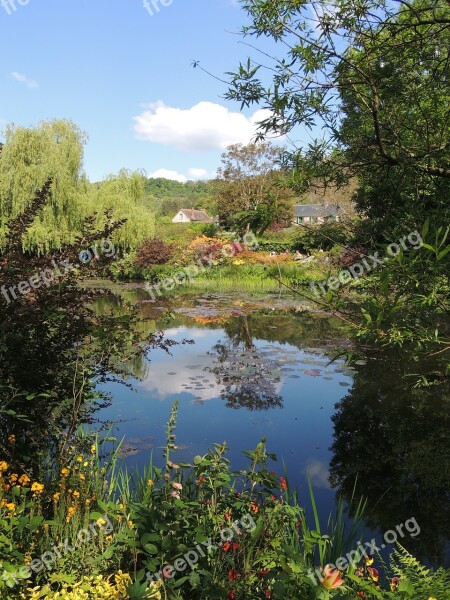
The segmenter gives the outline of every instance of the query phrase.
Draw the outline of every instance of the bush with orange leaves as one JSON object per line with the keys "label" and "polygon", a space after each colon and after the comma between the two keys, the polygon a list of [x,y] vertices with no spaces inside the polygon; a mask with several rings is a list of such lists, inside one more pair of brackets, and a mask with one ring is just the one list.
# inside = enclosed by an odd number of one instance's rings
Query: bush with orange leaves
{"label": "bush with orange leaves", "polygon": [[224,244],[219,238],[213,238],[203,235],[195,239],[189,244],[187,251],[187,256],[191,259],[197,260],[202,259],[211,258],[212,260],[216,260],[222,256],[222,251]]}

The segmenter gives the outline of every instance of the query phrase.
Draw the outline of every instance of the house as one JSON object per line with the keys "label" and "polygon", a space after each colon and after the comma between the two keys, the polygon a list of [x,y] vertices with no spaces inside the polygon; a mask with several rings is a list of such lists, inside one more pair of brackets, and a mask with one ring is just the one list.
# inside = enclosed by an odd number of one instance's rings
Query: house
{"label": "house", "polygon": [[309,223],[322,223],[331,221],[338,222],[340,215],[340,209],[339,205],[325,204],[307,204],[303,205],[294,205],[294,212],[295,216],[294,220],[294,224]]}
{"label": "house", "polygon": [[219,222],[217,217],[210,217],[205,210],[201,209],[200,210],[188,209],[181,209],[175,216],[172,220],[173,223],[188,223],[192,222],[213,223]]}

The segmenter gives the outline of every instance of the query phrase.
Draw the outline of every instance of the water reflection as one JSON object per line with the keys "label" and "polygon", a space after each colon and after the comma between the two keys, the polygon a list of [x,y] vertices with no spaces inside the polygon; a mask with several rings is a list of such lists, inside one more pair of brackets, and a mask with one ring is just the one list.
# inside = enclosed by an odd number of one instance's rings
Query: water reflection
{"label": "water reflection", "polygon": [[448,533],[450,529],[450,453],[448,449],[448,438],[450,430],[449,408],[450,390],[448,384],[427,389],[412,389],[411,378],[405,378],[405,373],[417,370],[417,366],[408,365],[404,358],[378,355],[355,375],[353,385],[349,392],[336,406],[336,413],[333,417],[334,427],[333,457],[331,461],[331,482],[345,497],[350,498],[356,476],[358,480],[357,491],[369,499],[368,522],[374,528],[385,531],[413,516],[421,527],[421,534],[416,539],[406,538],[401,542],[418,557],[428,556],[438,564],[449,563]]}

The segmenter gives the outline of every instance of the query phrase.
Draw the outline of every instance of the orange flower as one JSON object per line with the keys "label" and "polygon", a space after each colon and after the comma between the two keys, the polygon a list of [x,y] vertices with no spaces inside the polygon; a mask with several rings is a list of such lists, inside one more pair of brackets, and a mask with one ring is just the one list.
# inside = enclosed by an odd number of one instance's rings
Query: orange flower
{"label": "orange flower", "polygon": [[257,514],[259,512],[259,508],[255,503],[251,503],[250,507],[254,514]]}
{"label": "orange flower", "polygon": [[287,488],[287,486],[286,481],[284,477],[280,477],[280,487],[284,490],[288,489]]}
{"label": "orange flower", "polygon": [[370,567],[368,567],[367,570],[368,574],[370,578],[373,582],[377,583],[379,579],[379,573],[377,569]]}
{"label": "orange flower", "polygon": [[230,542],[226,542],[223,546],[222,548],[224,552],[227,552],[231,547],[231,546]]}
{"label": "orange flower", "polygon": [[341,572],[337,569],[330,566],[332,565],[326,565],[322,575],[323,579],[321,582],[322,586],[327,590],[335,589],[341,586],[345,582],[340,578]]}

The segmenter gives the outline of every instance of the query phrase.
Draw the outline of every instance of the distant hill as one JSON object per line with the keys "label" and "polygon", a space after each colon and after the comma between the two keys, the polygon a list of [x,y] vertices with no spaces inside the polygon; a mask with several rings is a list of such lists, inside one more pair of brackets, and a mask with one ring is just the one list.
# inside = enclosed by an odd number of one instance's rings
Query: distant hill
{"label": "distant hill", "polygon": [[197,209],[204,208],[214,215],[216,211],[215,192],[214,183],[209,181],[190,181],[183,183],[163,178],[148,178],[145,183],[145,192],[149,196],[149,200],[157,215],[162,216],[173,216],[182,208],[193,208]]}

